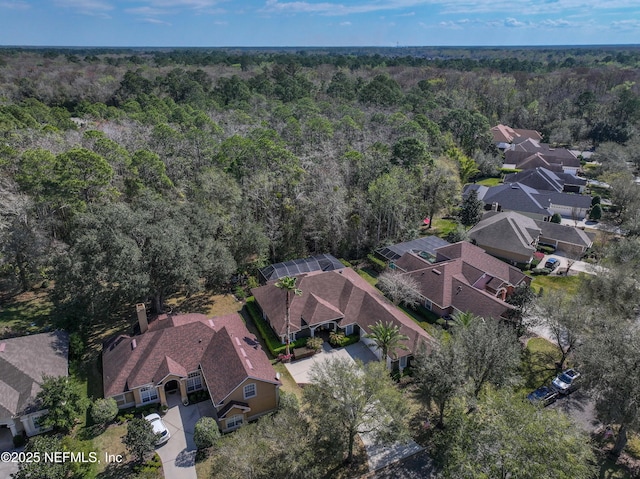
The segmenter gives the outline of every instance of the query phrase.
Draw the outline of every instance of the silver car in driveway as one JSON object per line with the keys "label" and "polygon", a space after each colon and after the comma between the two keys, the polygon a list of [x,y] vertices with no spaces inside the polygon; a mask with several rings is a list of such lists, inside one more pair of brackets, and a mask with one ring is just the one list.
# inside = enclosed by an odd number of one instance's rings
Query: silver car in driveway
{"label": "silver car in driveway", "polygon": [[573,369],[567,369],[562,373],[555,378],[552,382],[552,387],[561,394],[567,394],[576,390],[578,386],[577,380],[580,376],[580,373]]}
{"label": "silver car in driveway", "polygon": [[158,441],[157,439],[156,445],[160,445],[165,443],[170,439],[170,435],[169,431],[165,425],[161,418],[157,413],[154,413],[149,415],[145,416],[145,420],[146,420],[151,424],[153,428],[153,432],[158,436]]}

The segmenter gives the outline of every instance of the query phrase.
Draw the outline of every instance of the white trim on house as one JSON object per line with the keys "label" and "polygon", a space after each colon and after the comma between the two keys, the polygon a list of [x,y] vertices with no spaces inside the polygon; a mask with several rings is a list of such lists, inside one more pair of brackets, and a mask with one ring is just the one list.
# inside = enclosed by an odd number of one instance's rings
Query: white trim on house
{"label": "white trim on house", "polygon": [[232,389],[230,393],[222,399],[219,403],[215,403],[212,397],[212,401],[216,407],[223,405],[227,398],[233,394],[238,388],[243,383],[248,380],[252,380],[269,384],[274,384],[278,389],[280,385],[277,380],[271,381],[266,380],[250,376],[241,381],[236,387]]}
{"label": "white trim on house", "polygon": [[116,401],[116,403],[119,409],[122,409],[136,405],[135,404],[135,400],[131,402],[127,403],[125,402],[126,398],[126,393],[116,395],[111,397]]}
{"label": "white trim on house", "polygon": [[199,370],[192,372],[188,373],[185,385],[187,392],[192,392],[197,391],[203,389],[202,372]]}
{"label": "white trim on house", "polygon": [[226,419],[225,423],[226,425],[226,430],[228,430],[235,429],[241,426],[244,422],[244,416],[242,415],[235,415],[230,418]]}
{"label": "white trim on house", "polygon": [[159,396],[157,387],[153,385],[146,385],[139,388],[140,399],[143,405],[144,404],[158,402],[159,400]]}
{"label": "white trim on house", "polygon": [[257,387],[256,383],[247,383],[243,388],[243,396],[245,400],[252,398],[257,396]]}

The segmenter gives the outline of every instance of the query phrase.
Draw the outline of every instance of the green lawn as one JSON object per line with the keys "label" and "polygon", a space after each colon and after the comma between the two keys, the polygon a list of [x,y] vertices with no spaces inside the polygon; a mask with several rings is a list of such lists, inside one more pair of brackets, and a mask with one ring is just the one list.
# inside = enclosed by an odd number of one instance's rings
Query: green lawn
{"label": "green lawn", "polygon": [[377,273],[372,270],[367,268],[362,268],[364,269],[357,269],[357,273],[362,277],[371,285],[375,287],[376,287],[378,281],[377,277]]}
{"label": "green lawn", "polygon": [[488,177],[490,178],[484,178],[480,180],[475,182],[477,184],[489,187],[496,186],[502,184],[502,178]]}
{"label": "green lawn", "polygon": [[[399,310],[400,309],[415,322],[432,336],[437,337],[441,334],[442,328],[437,325],[436,323],[438,316],[425,310],[422,314],[415,311],[409,308],[403,306],[399,306]],[[426,315],[425,313],[430,313],[431,317]]]}
{"label": "green lawn", "polygon": [[23,293],[13,298],[0,307],[0,337],[14,333],[26,334],[31,333],[40,332],[50,325],[50,316],[52,309],[52,304],[49,298],[49,290],[40,289]]}
{"label": "green lawn", "polygon": [[584,273],[581,273],[575,276],[547,276],[541,275],[533,277],[533,280],[531,284],[532,289],[538,294],[541,287],[545,291],[562,291],[568,294],[575,295],[577,293],[582,277]]}
{"label": "green lawn", "polygon": [[295,381],[287,369],[285,365],[280,362],[275,362],[273,366],[276,372],[280,374],[280,380],[282,383],[281,390],[287,393],[291,393],[295,394],[300,401],[302,398],[302,389]]}
{"label": "green lawn", "polygon": [[555,345],[543,338],[533,338],[528,341],[527,345],[522,354],[522,362],[520,367],[520,371],[524,380],[524,387],[527,393],[549,382],[556,376],[555,362],[560,359],[560,353],[558,349]]}
{"label": "green lawn", "polygon": [[632,479],[632,477],[628,470],[624,467],[615,463],[616,462],[609,458],[605,458],[602,462],[599,463],[598,479]]}
{"label": "green lawn", "polygon": [[435,235],[441,238],[445,239],[451,231],[455,230],[457,224],[455,220],[439,218],[433,218],[432,228],[424,228],[422,232],[431,235]]}

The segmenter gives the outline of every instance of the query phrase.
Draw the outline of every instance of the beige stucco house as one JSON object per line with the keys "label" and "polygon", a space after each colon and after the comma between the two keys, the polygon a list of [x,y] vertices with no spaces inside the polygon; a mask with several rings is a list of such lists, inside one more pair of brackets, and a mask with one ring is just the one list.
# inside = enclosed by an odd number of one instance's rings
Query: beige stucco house
{"label": "beige stucco house", "polygon": [[103,352],[103,380],[105,397],[113,397],[120,408],[124,408],[155,403],[167,406],[169,395],[179,395],[181,401],[187,402],[189,393],[203,390],[207,391],[216,410],[217,420],[222,431],[230,431],[245,423],[277,409],[280,383],[275,371],[255,336],[249,332],[238,314],[209,318],[201,314],[161,315],[148,323],[144,305],[138,305],[138,317],[141,334],[134,336],[121,335],[105,345]]}

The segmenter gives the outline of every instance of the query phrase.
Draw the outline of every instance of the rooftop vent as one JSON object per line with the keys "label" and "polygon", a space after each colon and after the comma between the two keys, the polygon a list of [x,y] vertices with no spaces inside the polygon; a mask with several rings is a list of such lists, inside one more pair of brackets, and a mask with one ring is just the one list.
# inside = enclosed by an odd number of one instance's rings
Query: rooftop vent
{"label": "rooftop vent", "polygon": [[4,352],[6,344],[7,343],[2,342],[4,343],[0,343],[0,352]]}
{"label": "rooftop vent", "polygon": [[249,369],[253,370],[254,369],[252,364],[250,360],[249,359],[245,359],[246,363],[249,368]]}
{"label": "rooftop vent", "polygon": [[137,343],[136,339],[133,339],[131,343],[131,348],[132,350],[136,349],[137,345]]}
{"label": "rooftop vent", "polygon": [[214,328],[214,323],[212,319],[209,319],[208,322],[210,327],[213,328]]}
{"label": "rooftop vent", "polygon": [[237,345],[240,346],[241,346],[241,343],[238,337],[236,337],[234,338]]}
{"label": "rooftop vent", "polygon": [[437,275],[441,275],[442,274],[440,270],[434,269],[433,268],[432,272]]}

